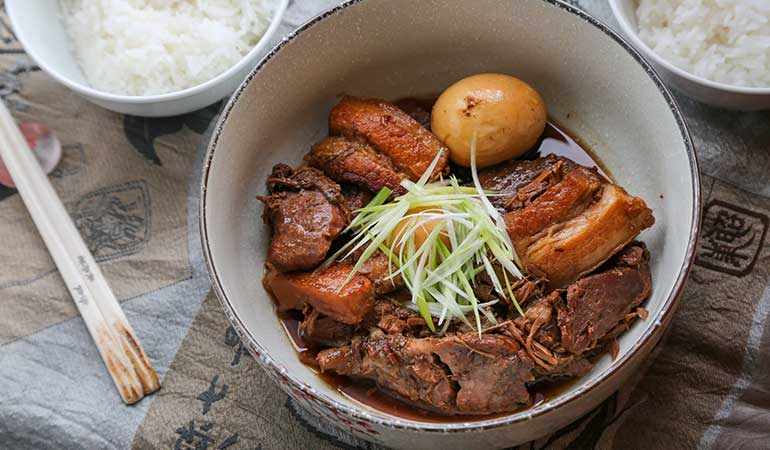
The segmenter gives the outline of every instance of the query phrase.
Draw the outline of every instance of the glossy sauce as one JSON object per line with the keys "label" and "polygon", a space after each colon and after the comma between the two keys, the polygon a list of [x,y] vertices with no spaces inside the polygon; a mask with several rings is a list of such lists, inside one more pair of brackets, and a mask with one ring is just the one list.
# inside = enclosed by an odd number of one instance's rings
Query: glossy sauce
{"label": "glossy sauce", "polygon": [[586,167],[595,167],[602,175],[611,180],[611,176],[600,160],[593,153],[588,147],[582,144],[567,131],[552,121],[547,122],[545,130],[536,144],[524,157],[526,159],[535,159],[552,154],[566,158]]}
{"label": "glossy sauce", "polygon": [[[508,412],[487,415],[446,415],[426,410],[404,402],[378,388],[371,380],[356,380],[328,373],[322,373],[311,364],[307,364],[322,379],[343,395],[351,400],[389,415],[411,420],[436,423],[453,423],[486,420],[512,414]],[[534,159],[551,154],[564,157],[587,167],[596,167],[601,174],[611,180],[611,176],[598,159],[564,129],[553,122],[549,121],[542,136],[533,148],[523,158]],[[279,317],[286,332],[290,338],[301,361],[306,362],[314,360],[317,351],[304,341],[299,330],[299,324],[302,318],[301,314],[280,313]],[[557,382],[541,383],[531,388],[534,401],[532,407],[559,395],[575,383],[578,379],[572,379]]]}

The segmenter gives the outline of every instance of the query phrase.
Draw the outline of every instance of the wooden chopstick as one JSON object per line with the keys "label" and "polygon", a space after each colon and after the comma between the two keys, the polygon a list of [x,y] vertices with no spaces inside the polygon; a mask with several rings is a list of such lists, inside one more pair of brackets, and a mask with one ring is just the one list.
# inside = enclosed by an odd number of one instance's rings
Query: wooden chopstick
{"label": "wooden chopstick", "polygon": [[0,155],[41,235],[81,315],[124,402],[130,405],[160,388],[159,380],[125,315],[88,248],[17,126],[4,103],[0,100]]}

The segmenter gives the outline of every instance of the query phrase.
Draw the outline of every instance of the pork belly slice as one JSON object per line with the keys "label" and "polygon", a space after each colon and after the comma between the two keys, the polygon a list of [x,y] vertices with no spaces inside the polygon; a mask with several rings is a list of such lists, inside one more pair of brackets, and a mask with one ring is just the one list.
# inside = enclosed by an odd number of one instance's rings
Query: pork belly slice
{"label": "pork belly slice", "polygon": [[406,176],[399,171],[388,157],[378,152],[374,147],[362,140],[337,136],[327,138],[316,144],[305,158],[309,164],[322,170],[328,176],[339,183],[348,183],[364,187],[375,193],[385,186],[398,193],[403,193],[405,189],[399,184]]}
{"label": "pork belly slice", "polygon": [[324,259],[333,241],[347,224],[347,214],[339,185],[331,180],[317,169],[305,167],[295,171],[282,163],[274,167],[272,175],[268,180],[270,195],[257,197],[265,206],[264,219],[272,225],[272,237],[268,251],[268,260],[274,268],[280,271],[308,270],[317,267]]}
{"label": "pork belly slice", "polygon": [[562,181],[552,186],[532,201],[523,209],[506,214],[504,218],[509,236],[516,246],[517,252],[525,253],[533,238],[546,228],[574,217],[580,213],[591,203],[594,194],[601,186],[603,181],[595,171],[582,167],[578,167],[565,175]]}
{"label": "pork belly slice", "polygon": [[524,206],[528,201],[545,191],[549,187],[561,180],[562,176],[579,166],[570,160],[560,157],[551,154],[534,160],[511,160],[479,171],[479,180],[483,189],[493,191],[504,195],[490,196],[490,201],[497,207],[509,210]]}
{"label": "pork belly slice", "polygon": [[359,323],[374,305],[375,294],[372,282],[365,276],[357,274],[346,284],[342,286],[353,267],[347,264],[337,264],[315,272],[299,272],[289,273],[269,272],[264,278],[265,287],[272,293],[278,305],[279,310],[302,309],[305,304],[312,306],[319,313],[327,316],[336,321],[346,324],[355,325]]}
{"label": "pork belly slice", "polygon": [[531,380],[531,363],[514,340],[506,336],[486,334],[480,337],[475,333],[437,338],[412,338],[401,335],[386,335],[378,331],[370,336],[345,347],[320,351],[317,360],[322,371],[375,380],[379,386],[407,401],[442,413],[481,414],[514,410],[531,402],[525,384]]}
{"label": "pork belly slice", "polygon": [[[613,184],[606,184],[597,194],[601,197],[578,215],[567,220],[555,223],[534,236],[522,237],[522,228],[515,228],[512,240],[518,251],[518,255],[528,272],[548,280],[547,288],[552,290],[562,288],[595,269],[630,242],[643,230],[651,226],[654,222],[652,212],[641,198],[631,196],[622,188]],[[537,201],[526,207],[533,210],[532,214],[537,215]],[[523,214],[524,211],[509,214]]]}
{"label": "pork belly slice", "polygon": [[626,248],[616,259],[618,265],[606,271],[583,278],[568,287],[566,294],[566,303],[559,309],[558,320],[563,346],[569,352],[580,354],[594,349],[601,340],[614,331],[619,324],[627,326],[623,321],[651,294],[651,275],[647,263],[649,256],[645,248],[639,245]]}
{"label": "pork belly slice", "polygon": [[377,99],[363,99],[346,96],[330,111],[329,125],[331,132],[351,138],[361,137],[389,158],[399,170],[415,182],[426,171],[439,152],[444,152],[432,175],[433,180],[447,169],[448,153],[439,139],[412,117],[391,103]]}

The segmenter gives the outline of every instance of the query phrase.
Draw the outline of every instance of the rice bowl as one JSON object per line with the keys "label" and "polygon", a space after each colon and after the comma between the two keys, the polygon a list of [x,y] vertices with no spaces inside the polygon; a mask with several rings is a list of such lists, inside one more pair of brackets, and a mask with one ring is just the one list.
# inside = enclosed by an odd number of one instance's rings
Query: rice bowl
{"label": "rice bowl", "polygon": [[74,56],[58,3],[47,0],[9,0],[4,3],[16,36],[29,55],[47,74],[93,103],[119,113],[150,117],[161,117],[182,114],[202,108],[230,95],[263,54],[278,28],[289,0],[275,0],[275,8],[266,31],[253,48],[234,64],[215,77],[195,86],[169,93],[138,96],[114,94],[92,87],[89,83]]}
{"label": "rice bowl", "polygon": [[711,0],[639,0],[636,14],[640,38],[655,52],[674,64],[698,76],[726,84],[749,87],[770,87],[770,3],[729,0],[718,2]]}
{"label": "rice bowl", "polygon": [[638,4],[638,0],[608,0],[613,16],[617,21],[623,34],[651,63],[658,71],[662,79],[678,91],[694,99],[704,103],[729,109],[744,110],[762,110],[770,108],[770,86],[760,87],[752,87],[740,86],[711,80],[695,74],[678,66],[659,54],[640,38],[636,12]]}

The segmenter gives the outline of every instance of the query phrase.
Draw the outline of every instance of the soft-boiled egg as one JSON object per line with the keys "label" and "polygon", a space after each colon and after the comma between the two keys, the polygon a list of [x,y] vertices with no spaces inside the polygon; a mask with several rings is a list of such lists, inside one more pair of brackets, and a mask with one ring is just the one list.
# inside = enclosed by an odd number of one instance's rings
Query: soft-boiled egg
{"label": "soft-boiled egg", "polygon": [[462,166],[470,167],[470,148],[474,133],[476,134],[476,163],[478,167],[487,167],[522,155],[534,145],[544,130],[546,123],[546,106],[540,94],[528,84],[517,78],[508,75],[492,73],[485,73],[467,77],[455,83],[444,91],[433,106],[431,121],[432,132],[450,149],[450,157],[453,162]]}

